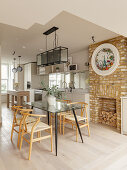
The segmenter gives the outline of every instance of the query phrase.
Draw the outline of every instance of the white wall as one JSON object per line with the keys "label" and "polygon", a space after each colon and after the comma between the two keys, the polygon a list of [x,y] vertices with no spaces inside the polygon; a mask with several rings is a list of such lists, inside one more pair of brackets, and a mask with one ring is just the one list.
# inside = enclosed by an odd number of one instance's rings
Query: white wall
{"label": "white wall", "polygon": [[18,74],[18,80],[19,86],[19,90],[24,90],[24,69],[24,65],[21,65],[21,66],[23,69],[23,71],[21,72],[15,73]]}
{"label": "white wall", "polygon": [[6,103],[7,101],[7,94],[1,94],[1,101],[2,103]]}
{"label": "white wall", "polygon": [[[0,125],[2,122],[2,117],[1,104],[1,91],[0,93]],[[1,45],[0,47],[0,71],[1,69]],[[1,80],[0,82],[0,90],[1,88]],[[1,74],[0,75],[0,81],[1,79]],[[1,70],[0,72],[1,73]]]}
{"label": "white wall", "polygon": [[78,66],[77,70],[78,69],[79,70],[83,70],[87,68],[85,65],[86,64],[84,63],[89,61],[88,49],[85,50],[84,50],[74,53],[73,53],[68,56],[72,57],[72,62],[73,64],[77,64]]}

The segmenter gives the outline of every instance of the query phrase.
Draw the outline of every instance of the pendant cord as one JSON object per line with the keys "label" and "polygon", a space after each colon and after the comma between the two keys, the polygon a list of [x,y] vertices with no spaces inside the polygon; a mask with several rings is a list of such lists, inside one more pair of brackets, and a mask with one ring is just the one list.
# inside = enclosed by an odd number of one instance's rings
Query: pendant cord
{"label": "pendant cord", "polygon": [[55,32],[55,49],[56,47],[56,30]]}
{"label": "pendant cord", "polygon": [[17,56],[19,57],[19,67],[20,65],[20,60],[21,56]]}
{"label": "pendant cord", "polygon": [[14,69],[15,67],[15,58],[14,60]]}
{"label": "pendant cord", "polygon": [[55,33],[55,39],[53,41],[53,48],[57,48],[58,44],[58,35],[56,34],[56,30]]}
{"label": "pendant cord", "polygon": [[47,34],[46,36],[46,52],[47,50]]}

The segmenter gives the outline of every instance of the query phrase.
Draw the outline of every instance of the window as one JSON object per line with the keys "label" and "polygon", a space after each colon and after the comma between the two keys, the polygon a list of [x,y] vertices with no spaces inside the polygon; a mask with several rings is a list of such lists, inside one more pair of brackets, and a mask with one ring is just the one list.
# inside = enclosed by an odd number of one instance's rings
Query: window
{"label": "window", "polygon": [[66,87],[69,88],[70,78],[70,73],[66,74],[65,73],[65,77]]}
{"label": "window", "polygon": [[13,88],[13,83],[14,75],[12,71],[12,67],[14,67],[12,65],[4,64],[2,64],[1,67],[1,91],[2,93],[6,93],[8,89],[9,90],[12,90]]}
{"label": "window", "polygon": [[55,74],[50,74],[49,77],[49,85],[50,89],[53,85],[57,85],[59,89],[60,88],[64,88],[69,87],[70,79],[70,74],[64,74],[66,75],[58,73],[53,73]]}
{"label": "window", "polygon": [[60,89],[62,81],[61,78],[61,74],[57,74],[59,73],[55,74],[50,74],[49,77],[49,86],[50,88],[54,86],[52,85],[57,85]]}

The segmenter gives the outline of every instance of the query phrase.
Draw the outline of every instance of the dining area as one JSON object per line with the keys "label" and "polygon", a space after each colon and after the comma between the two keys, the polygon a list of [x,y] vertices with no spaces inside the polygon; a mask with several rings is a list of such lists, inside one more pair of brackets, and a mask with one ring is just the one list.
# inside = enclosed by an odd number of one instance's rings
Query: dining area
{"label": "dining area", "polygon": [[[127,106],[127,53],[127,37],[124,35],[118,35],[120,31],[111,29],[111,25],[106,27],[96,21],[92,23],[92,17],[89,22],[89,17],[85,18],[79,14],[85,14],[80,10],[79,3],[83,7],[88,7],[88,2],[83,5],[77,1],[76,7],[77,14],[73,14],[74,9],[69,11],[74,5],[67,3],[67,8],[61,11],[61,2],[49,6],[49,3],[41,1],[33,5],[33,2],[27,3],[20,1],[16,6],[16,1],[8,4],[4,3],[0,3],[2,8],[1,12],[6,15],[9,10],[5,10],[12,6],[11,13],[16,13],[10,15],[4,16],[0,24],[0,45],[1,81],[0,85],[1,89],[0,98],[0,170],[127,170],[127,118],[126,114]],[[60,10],[58,11],[52,6],[54,5]],[[99,21],[109,21],[109,17],[107,20],[102,19]],[[25,12],[20,13],[20,8]],[[4,9],[1,4],[5,4]],[[86,12],[92,10],[82,10]],[[119,18],[115,16],[115,21]],[[94,8],[97,6],[95,1]],[[111,3],[108,7],[112,7]]]}
{"label": "dining area", "polygon": [[[39,142],[40,144],[41,140],[50,138],[50,143],[51,149],[50,149],[53,155],[58,156],[59,156],[59,152],[58,147],[59,149],[58,138],[58,132],[59,134],[59,138],[65,134],[66,132],[65,127],[66,129],[66,124],[70,124],[73,132],[74,130],[75,132],[76,139],[77,145],[79,141],[83,143],[83,136],[81,130],[82,127],[86,127],[88,130],[88,136],[90,136],[89,124],[88,120],[87,109],[87,103],[81,102],[75,102],[71,103],[71,101],[67,100],[58,100],[55,105],[49,105],[47,101],[41,102],[40,101],[36,102],[26,102],[26,107],[20,106],[12,106],[13,118],[12,128],[11,133],[11,141],[14,142],[17,146],[17,149],[21,150],[23,146],[24,141],[28,143],[29,145],[29,151],[28,160],[32,159],[31,158],[31,153],[34,148],[33,142],[34,143]],[[15,131],[18,135],[17,139],[17,145],[15,141],[13,141],[13,134]],[[76,110],[80,110],[80,115],[76,115]],[[53,133],[54,135],[55,140],[53,143]],[[39,112],[34,112],[36,108]],[[43,110],[42,111],[41,115],[39,111],[40,110]],[[78,140],[78,135],[80,136]],[[53,152],[53,148],[55,148],[54,150]],[[28,138],[29,135],[29,140]]]}
{"label": "dining area", "polygon": [[[69,170],[86,169],[103,169],[103,164],[106,164],[107,167],[113,164],[109,164],[110,158],[116,162],[116,155],[119,159],[120,154],[124,155],[127,147],[126,142],[126,136],[120,134],[114,130],[108,127],[93,123],[87,124],[87,120],[84,112],[86,104],[81,107],[81,103],[75,103],[71,104],[70,101],[62,101],[56,101],[56,106],[50,106],[45,102],[26,102],[26,106],[13,106],[8,109],[4,103],[2,107],[3,119],[2,118],[3,124],[1,128],[0,143],[0,163],[1,167],[0,169],[5,170],[9,169],[38,170],[44,169],[46,170],[50,169],[54,170],[65,169]],[[79,126],[81,134],[79,133],[78,129],[73,112],[73,108],[74,109]],[[123,145],[123,149],[117,149]],[[85,119],[85,121],[80,121],[78,120]],[[90,127],[90,131],[89,133],[88,124]],[[86,124],[82,125],[82,122]],[[57,117],[55,116],[57,113]]]}

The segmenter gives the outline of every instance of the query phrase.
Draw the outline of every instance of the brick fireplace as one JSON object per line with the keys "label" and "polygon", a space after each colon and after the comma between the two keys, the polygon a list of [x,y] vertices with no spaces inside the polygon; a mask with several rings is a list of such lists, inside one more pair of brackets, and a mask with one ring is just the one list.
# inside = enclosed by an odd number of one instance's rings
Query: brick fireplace
{"label": "brick fireplace", "polygon": [[116,99],[110,98],[101,98],[100,96],[99,101],[99,123],[105,124],[110,126],[113,127],[117,127],[117,120],[116,105]]}
{"label": "brick fireplace", "polygon": [[[121,101],[120,97],[126,95],[127,95],[127,40],[124,36],[120,36],[118,37],[101,42],[94,44],[90,45],[89,48],[90,68],[89,66],[90,78],[90,113],[91,121],[97,123],[102,123],[115,127],[120,131],[121,129]],[[104,43],[110,43],[114,45],[118,50],[120,55],[120,63],[118,67],[112,74],[105,76],[101,76],[95,73],[91,65],[91,58],[94,51],[99,45],[103,44]]]}

